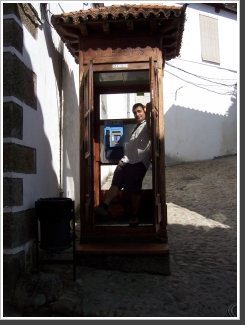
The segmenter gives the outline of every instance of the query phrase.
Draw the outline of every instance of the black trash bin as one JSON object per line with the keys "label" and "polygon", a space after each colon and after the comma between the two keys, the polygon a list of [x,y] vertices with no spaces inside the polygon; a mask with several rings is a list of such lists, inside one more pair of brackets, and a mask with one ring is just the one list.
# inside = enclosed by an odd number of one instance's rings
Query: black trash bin
{"label": "black trash bin", "polygon": [[37,217],[40,222],[40,248],[44,250],[55,251],[62,251],[70,247],[71,247],[70,222],[73,216],[73,201],[69,198],[56,197],[52,198],[41,198],[36,201],[36,209]]}

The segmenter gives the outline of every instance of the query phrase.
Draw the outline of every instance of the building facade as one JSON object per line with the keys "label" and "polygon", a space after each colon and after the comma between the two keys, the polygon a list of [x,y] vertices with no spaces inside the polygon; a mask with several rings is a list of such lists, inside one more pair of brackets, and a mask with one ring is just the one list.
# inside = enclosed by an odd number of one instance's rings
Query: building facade
{"label": "building facade", "polygon": [[[41,198],[65,196],[75,200],[76,214],[79,215],[80,180],[79,157],[79,76],[78,65],[51,25],[50,18],[52,14],[82,10],[101,5],[91,3],[85,4],[77,2],[57,3],[46,4],[38,3],[2,3],[3,55],[2,69],[3,73],[3,111],[2,115],[3,125],[3,198],[2,239],[4,300],[11,303],[17,279],[22,272],[32,270],[35,260],[35,201]],[[186,11],[187,16],[181,49],[181,56],[165,63],[164,72],[165,148],[167,166],[194,161],[203,160],[237,153],[237,85],[239,36],[236,6],[189,3]],[[128,107],[129,97],[125,96],[125,106]]]}
{"label": "building facade", "polygon": [[237,153],[237,79],[239,60],[239,35],[236,4],[218,4],[190,3],[187,7],[185,28],[182,43],[180,56],[166,63],[165,67],[164,84],[166,165],[170,165],[208,159]]}
{"label": "building facade", "polygon": [[3,124],[3,212],[2,223],[3,289],[4,301],[11,302],[16,282],[21,272],[33,270],[35,263],[35,201],[40,198],[59,197],[64,194],[75,201],[77,214],[79,210],[79,146],[78,67],[73,58],[65,47],[50,23],[50,18],[53,13],[57,13],[90,8],[94,4],[72,3],[52,3],[48,4],[34,3],[10,3],[2,3],[3,51],[3,112],[2,116]]}

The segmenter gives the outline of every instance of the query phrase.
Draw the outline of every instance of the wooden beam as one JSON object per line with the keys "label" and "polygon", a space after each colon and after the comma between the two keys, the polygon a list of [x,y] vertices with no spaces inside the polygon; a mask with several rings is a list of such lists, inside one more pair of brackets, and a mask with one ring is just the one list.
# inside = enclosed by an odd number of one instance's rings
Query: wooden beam
{"label": "wooden beam", "polygon": [[175,49],[171,51],[170,52],[166,51],[166,60],[169,60],[176,57],[176,49]]}
{"label": "wooden beam", "polygon": [[69,44],[73,44],[78,45],[79,41],[78,42],[78,38],[76,39],[71,40],[67,39],[67,41]]}
{"label": "wooden beam", "polygon": [[164,21],[161,25],[160,29],[160,33],[164,33],[169,31],[175,28],[176,28],[176,21],[172,20],[174,19],[170,19],[168,20],[164,20]]}
{"label": "wooden beam", "polygon": [[80,29],[82,36],[86,36],[84,37],[88,36],[88,34],[87,27],[85,23],[81,23],[80,25]]}
{"label": "wooden beam", "polygon": [[173,28],[173,29],[166,33],[161,33],[163,38],[165,39],[166,37],[166,39],[169,38],[178,38],[179,33],[179,29],[177,28]]}
{"label": "wooden beam", "polygon": [[[84,115],[83,93],[84,73],[84,68],[85,70],[83,59],[83,53],[80,49],[79,54],[76,63],[80,64],[79,65],[79,116],[80,128],[79,137],[80,169],[81,171],[84,170],[84,159],[83,154],[84,136],[83,132],[82,132],[84,128],[84,119],[82,118]],[[80,215],[81,231],[81,235],[85,235],[86,233],[86,225],[84,215],[84,210],[85,202],[84,195],[85,197],[84,182],[84,173],[80,171],[80,200],[81,204]],[[81,42],[82,44],[81,37],[79,39],[79,46],[81,49]]]}
{"label": "wooden beam", "polygon": [[69,41],[65,42],[65,43],[69,49],[73,52],[73,54],[79,50],[79,46],[78,41],[76,42],[70,42]]}
{"label": "wooden beam", "polygon": [[113,245],[110,243],[90,243],[86,244],[81,244],[77,247],[76,252],[78,254],[169,254],[169,249],[168,244],[162,243],[113,243]]}
{"label": "wooden beam", "polygon": [[64,26],[65,25],[60,25],[55,28],[57,28],[57,32],[58,32],[60,36],[63,36],[63,38],[69,36],[73,38],[79,37],[80,35],[80,33],[78,29],[76,29]]}
{"label": "wooden beam", "polygon": [[166,51],[166,55],[169,56],[173,54],[174,53],[176,53],[176,48],[174,47],[166,47],[166,49],[163,43],[163,49],[167,50]]}
{"label": "wooden beam", "polygon": [[153,33],[157,31],[157,24],[156,19],[151,19],[150,22],[150,29],[152,33],[153,31]]}
{"label": "wooden beam", "polygon": [[109,23],[107,22],[103,22],[103,31],[105,35],[109,35],[110,33]]}
{"label": "wooden beam", "polygon": [[73,42],[78,42],[78,36],[74,36],[76,37],[72,36],[67,35],[63,36],[63,37],[68,44],[68,41],[71,45]]}
{"label": "wooden beam", "polygon": [[132,20],[128,20],[126,21],[127,31],[132,32],[134,29],[133,21]]}
{"label": "wooden beam", "polygon": [[162,47],[167,48],[175,47],[177,43],[177,40],[175,39],[163,39],[162,42]]}

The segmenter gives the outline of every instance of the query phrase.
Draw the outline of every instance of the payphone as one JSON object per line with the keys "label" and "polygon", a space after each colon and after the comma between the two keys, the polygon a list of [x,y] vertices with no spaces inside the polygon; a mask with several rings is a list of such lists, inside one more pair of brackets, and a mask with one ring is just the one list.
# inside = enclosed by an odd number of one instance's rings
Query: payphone
{"label": "payphone", "polygon": [[123,121],[121,120],[107,120],[105,121],[104,122],[104,142],[105,158],[108,160],[114,160],[119,161],[124,155],[124,132]]}

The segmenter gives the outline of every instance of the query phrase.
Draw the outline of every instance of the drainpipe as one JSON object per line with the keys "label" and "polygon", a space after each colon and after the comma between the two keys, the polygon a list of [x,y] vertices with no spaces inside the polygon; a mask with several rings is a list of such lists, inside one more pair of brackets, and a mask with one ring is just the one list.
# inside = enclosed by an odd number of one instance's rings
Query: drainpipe
{"label": "drainpipe", "polygon": [[59,79],[58,83],[59,99],[59,196],[62,197],[64,192],[63,191],[63,159],[62,161],[63,153],[63,93],[62,89],[63,83],[63,70],[64,50],[64,45],[62,41],[60,41],[58,53],[60,59],[59,62]]}

